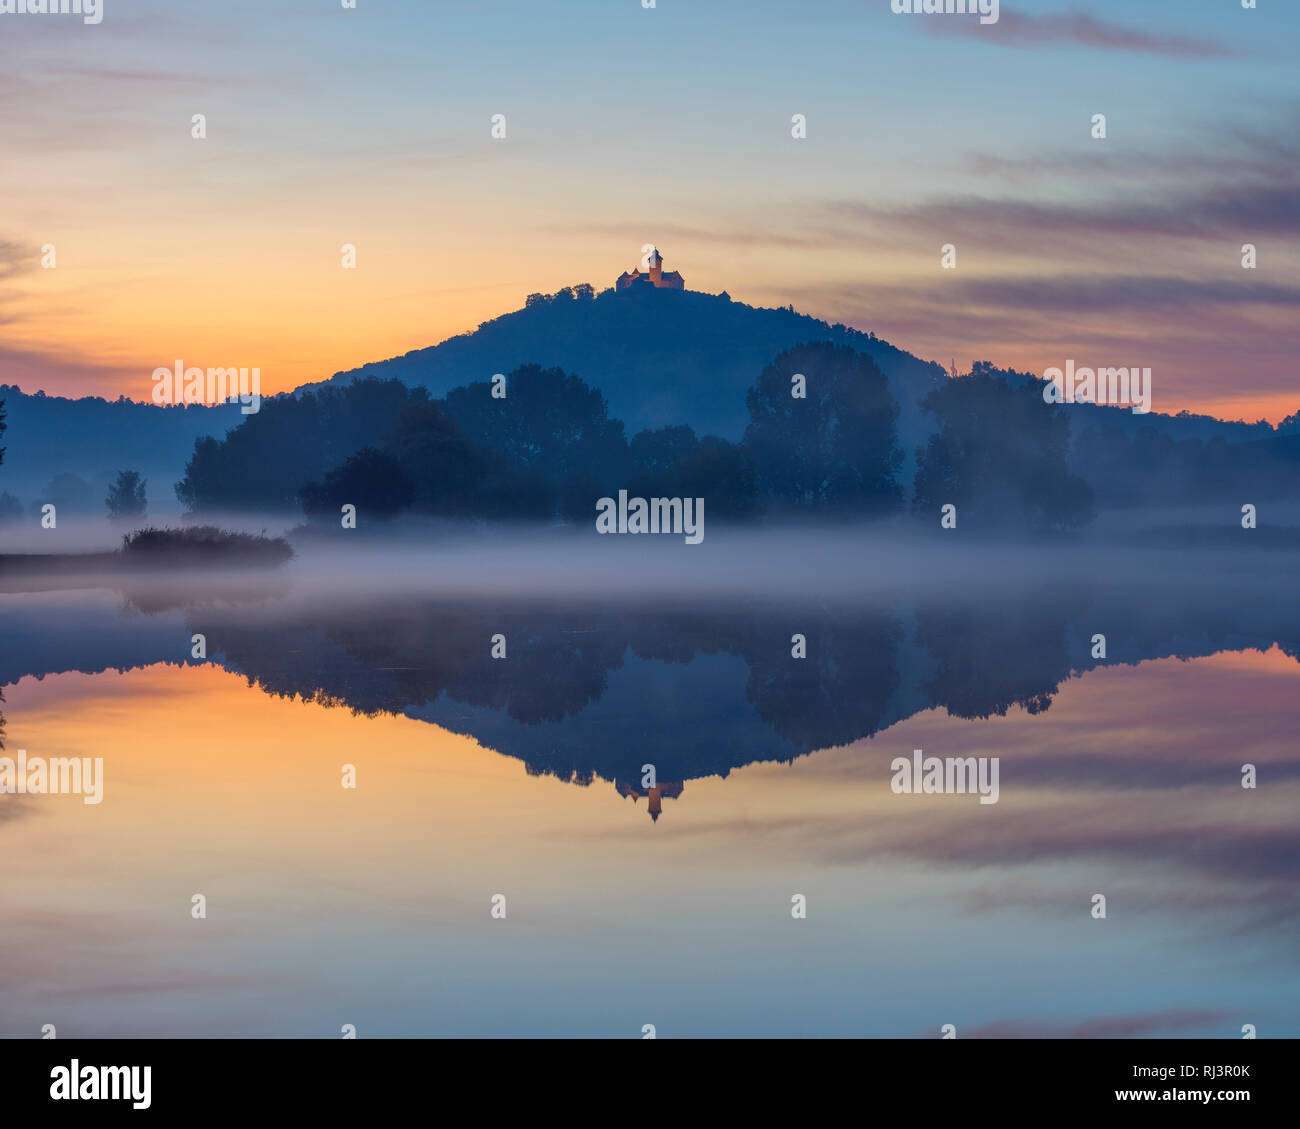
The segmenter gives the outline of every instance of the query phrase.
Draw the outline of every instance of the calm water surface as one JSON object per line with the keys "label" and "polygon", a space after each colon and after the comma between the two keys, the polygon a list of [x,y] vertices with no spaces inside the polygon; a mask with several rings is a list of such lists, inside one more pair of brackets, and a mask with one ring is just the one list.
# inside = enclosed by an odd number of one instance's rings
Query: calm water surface
{"label": "calm water surface", "polygon": [[[1300,613],[1286,568],[1245,583],[1020,585],[1000,596],[822,601],[752,593],[733,599],[443,599],[362,586],[325,591],[283,579],[212,602],[95,588],[0,595],[0,670],[7,755],[103,757],[104,802],[88,806],[75,796],[0,796],[1,1035],[30,1037],[52,1022],[61,1035],[337,1035],[346,1022],[365,1035],[637,1035],[652,1022],[660,1035],[935,1035],[949,1022],[960,1034],[1237,1036],[1246,1022],[1265,1035],[1300,1034],[1296,874],[1300,855]],[[917,748],[929,755],[1000,757],[1000,797],[893,794],[890,761]],[[207,635],[208,661],[190,658],[192,634]],[[792,634],[807,636],[808,659],[791,659]],[[1107,634],[1107,659],[1091,658],[1093,633]],[[1246,762],[1257,766],[1259,789],[1239,785]],[[207,919],[190,917],[193,894],[207,897]],[[1090,916],[1095,893],[1107,896],[1106,920]],[[807,919],[791,917],[793,895],[807,897]],[[504,662],[489,654],[496,633],[508,640]],[[645,764],[656,765],[658,789],[641,785]],[[490,916],[495,894],[506,896],[506,918]],[[356,766],[356,790],[340,786],[347,764]]]}

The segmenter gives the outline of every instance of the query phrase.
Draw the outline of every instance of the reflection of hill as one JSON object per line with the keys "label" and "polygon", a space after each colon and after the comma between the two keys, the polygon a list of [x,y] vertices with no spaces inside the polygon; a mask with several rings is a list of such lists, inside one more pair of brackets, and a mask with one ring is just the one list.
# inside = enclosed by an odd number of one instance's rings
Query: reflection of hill
{"label": "reflection of hill", "polygon": [[[891,611],[746,603],[654,610],[627,604],[572,611],[555,606],[367,605],[312,614],[313,626],[291,645],[299,654],[266,656],[263,640],[284,637],[281,626],[262,625],[223,635],[228,661],[274,692],[317,694],[359,710],[401,712],[474,737],[486,746],[523,759],[532,770],[584,782],[594,777],[638,780],[642,764],[654,764],[661,779],[683,781],[761,760],[781,760],[867,737],[922,709],[941,707],[961,717],[986,717],[1019,706],[1033,713],[1047,709],[1062,680],[1097,663],[1091,657],[1092,634],[1107,633],[1109,664],[1208,654],[1225,647],[1267,646],[1300,639],[1300,608],[1282,625],[1268,583],[1246,596],[1169,586],[1164,592],[1076,586],[1068,598],[1047,584],[1024,593]],[[499,632],[508,639],[508,659],[492,660],[489,640]],[[791,635],[807,636],[808,658],[791,659]]]}
{"label": "reflection of hill", "polygon": [[[754,601],[651,607],[636,603],[456,602],[356,594],[309,601],[292,598],[123,618],[121,602],[103,595],[8,605],[1,619],[0,686],[29,674],[187,661],[191,633],[206,634],[210,659],[246,675],[268,693],[312,698],[367,713],[387,711],[435,723],[525,762],[531,770],[585,783],[594,777],[638,782],[644,764],[654,764],[660,780],[679,783],[762,760],[788,760],[813,750],[866,738],[918,711],[939,706],[960,717],[986,717],[1019,706],[1033,712],[1048,709],[1061,682],[1092,665],[1091,636],[1106,634],[1109,665],[1277,644],[1293,656],[1300,652],[1300,615],[1286,576],[1255,575],[1229,592],[1211,584],[1042,584],[1011,595],[992,594],[887,610]],[[791,635],[807,637],[807,659],[791,658]],[[506,636],[507,659],[491,658],[492,637]]]}
{"label": "reflection of hill", "polygon": [[[768,613],[749,607],[693,614],[628,608],[569,612],[549,608],[425,606],[415,609],[398,604],[324,612],[308,625],[242,626],[223,629],[220,646],[229,663],[274,693],[322,698],[366,712],[385,710],[423,718],[525,759],[533,769],[586,780],[592,775],[640,777],[640,765],[653,762],[669,780],[725,772],[756,759],[788,759],[818,747],[851,741],[878,729],[899,679],[893,659],[901,631],[887,615],[831,615],[825,611]],[[799,662],[789,657],[794,630],[810,636],[809,657]],[[489,652],[495,634],[506,636],[508,658],[496,661]]]}

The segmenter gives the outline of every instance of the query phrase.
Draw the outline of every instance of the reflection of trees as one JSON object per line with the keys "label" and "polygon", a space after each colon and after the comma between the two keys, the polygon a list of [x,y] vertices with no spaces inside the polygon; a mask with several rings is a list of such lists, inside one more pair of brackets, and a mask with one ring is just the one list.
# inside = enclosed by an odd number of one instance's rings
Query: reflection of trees
{"label": "reflection of trees", "polygon": [[169,576],[125,577],[116,586],[122,596],[125,610],[151,616],[179,609],[192,609],[205,605],[234,607],[282,597],[290,591],[290,582],[284,576],[249,573],[235,575],[216,573],[195,576],[181,572],[174,578]]}
{"label": "reflection of trees", "polygon": [[[604,692],[607,672],[620,666],[626,645],[597,614],[477,607],[468,611],[436,604],[414,606],[404,603],[322,611],[305,624],[222,628],[220,645],[232,664],[274,694],[340,702],[363,713],[392,712],[432,702],[443,694],[471,706],[500,709],[525,725],[572,716]],[[506,637],[507,659],[491,658],[491,638],[498,633]]]}
{"label": "reflection of trees", "polygon": [[[886,613],[866,611],[824,611],[810,617],[790,616],[783,617],[790,630],[778,630],[775,625],[751,642],[746,657],[752,670],[746,692],[764,720],[786,739],[803,748],[812,749],[848,743],[877,732],[892,696],[898,687],[897,648],[903,632],[895,619]],[[807,658],[792,659],[790,638],[796,629],[807,638]]]}
{"label": "reflection of trees", "polygon": [[[702,616],[683,611],[642,615],[633,620],[630,646],[637,656],[671,662],[688,662],[697,654],[724,652],[742,656],[751,670],[745,693],[762,718],[777,734],[803,752],[853,741],[878,731],[890,699],[898,687],[897,651],[902,629],[891,614],[870,610],[741,608]],[[791,653],[791,636],[797,632],[807,638],[807,658],[795,659]]]}
{"label": "reflection of trees", "polygon": [[1048,709],[1054,692],[1071,671],[1068,635],[1068,615],[1058,594],[1045,590],[1039,593],[985,598],[977,605],[961,604],[917,612],[917,640],[930,651],[938,670],[922,687],[932,705],[945,707],[954,717],[981,718],[1004,714],[1015,704],[1034,714]]}
{"label": "reflection of trees", "polygon": [[[476,657],[461,667],[445,688],[449,696],[470,705],[499,709],[525,724],[554,721],[574,715],[605,692],[608,671],[621,667],[626,646],[623,636],[598,615],[559,616],[553,613],[540,618],[516,611],[493,617],[495,628],[480,620]],[[495,630],[507,637],[509,658],[504,661],[491,659],[486,642]]]}
{"label": "reflection of trees", "polygon": [[[903,631],[894,610],[773,605],[738,600],[699,605],[499,603],[358,599],[211,628],[208,647],[269,692],[341,704],[362,713],[417,711],[564,778],[625,777],[651,758],[665,779],[683,780],[765,759],[782,759],[867,737],[916,710],[938,705],[961,719],[1002,715],[1014,706],[1041,713],[1072,670],[1090,666],[1087,642],[1095,631],[1107,633],[1109,664],[1167,656],[1191,657],[1220,649],[1300,638],[1279,613],[1276,591],[1268,589],[1213,599],[1209,588],[1192,598],[1182,585],[1160,592],[1074,585],[1067,596],[1049,586],[916,608],[915,648],[903,668]],[[807,658],[791,657],[791,635],[807,636]],[[491,658],[492,637],[506,636],[507,659]],[[602,710],[593,707],[611,692],[611,675],[630,668]],[[210,613],[190,617],[191,630],[202,631]]]}
{"label": "reflection of trees", "polygon": [[[877,731],[899,680],[895,661],[901,629],[890,614],[826,610],[777,611],[738,606],[704,612],[684,608],[663,612],[634,607],[591,611],[522,606],[471,607],[395,602],[386,606],[321,609],[302,622],[222,627],[219,645],[231,664],[272,693],[344,704],[362,713],[395,712],[432,703],[442,695],[466,705],[500,711],[526,726],[574,717],[606,692],[609,672],[622,668],[628,650],[640,658],[685,665],[700,654],[731,654],[742,658],[751,670],[745,695],[765,724],[798,752],[849,742]],[[791,658],[789,637],[796,631],[808,636],[808,658]],[[507,659],[491,658],[491,639],[498,634],[506,636]],[[698,668],[677,677],[702,677]],[[719,701],[720,712],[735,705]]]}
{"label": "reflection of trees", "polygon": [[[573,718],[605,693],[609,673],[622,667],[626,652],[661,662],[687,664],[698,655],[725,653],[743,657],[750,671],[744,694],[765,724],[799,753],[850,742],[877,733],[900,683],[897,654],[903,631],[892,613],[870,610],[756,608],[740,605],[702,613],[686,608],[658,611],[638,608],[591,611],[519,606],[472,607],[394,604],[320,610],[308,622],[222,628],[221,647],[231,663],[272,693],[342,703],[359,712],[395,712],[432,703],[442,695],[466,705],[500,711],[526,725]],[[1038,713],[1070,669],[1065,615],[1053,600],[1015,600],[974,608],[956,607],[919,614],[918,638],[938,662],[938,672],[923,688],[930,702],[963,717],[986,717],[1018,704]],[[791,657],[791,634],[807,637],[807,658]],[[491,658],[491,638],[505,635],[508,659]]]}
{"label": "reflection of trees", "polygon": [[[1300,605],[1294,599],[1290,558],[1246,558],[1228,587],[1216,562],[1192,562],[1176,576],[1130,584],[1147,563],[1137,555],[1123,564],[1074,560],[1073,573],[1008,594],[986,590],[889,610],[749,598],[596,601],[422,599],[360,587],[351,595],[301,602],[285,577],[157,577],[119,584],[129,610],[149,613],[188,606],[187,629],[207,634],[209,653],[272,694],[318,700],[364,712],[410,712],[567,779],[639,780],[642,763],[656,763],[660,780],[685,781],[759,760],[781,760],[869,736],[919,710],[936,705],[963,719],[1003,714],[1014,706],[1041,712],[1071,672],[1091,667],[1089,639],[1097,632],[1107,635],[1107,666],[1277,644],[1300,656]],[[163,639],[140,633],[109,610],[103,622],[56,616],[36,626],[19,620],[9,646],[0,649],[3,684],[59,671],[125,670],[179,657],[170,624]],[[807,636],[807,658],[792,659],[789,640],[795,632]],[[508,659],[491,659],[492,636],[507,639]],[[904,636],[898,624],[915,618],[916,631]]]}

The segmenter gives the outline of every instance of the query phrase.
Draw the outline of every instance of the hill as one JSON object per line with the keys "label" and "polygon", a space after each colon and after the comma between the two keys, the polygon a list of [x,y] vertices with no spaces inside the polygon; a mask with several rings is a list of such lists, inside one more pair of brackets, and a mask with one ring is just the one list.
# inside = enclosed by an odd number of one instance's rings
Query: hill
{"label": "hill", "polygon": [[885,374],[902,409],[900,432],[905,437],[924,431],[914,404],[945,375],[942,366],[921,360],[874,336],[785,309],[758,308],[730,300],[729,295],[659,289],[619,292],[610,290],[589,298],[575,297],[571,288],[552,296],[535,296],[525,308],[483,323],[478,330],[408,354],[335,375],[333,383],[371,376],[427,387],[433,395],[534,362],[575,374],[605,394],[611,416],[623,420],[629,437],[641,430],[686,423],[699,432],[738,441],[749,419],[744,398],[763,368],[780,352],[808,341],[826,341],[847,345],[871,356]]}
{"label": "hill", "polygon": [[[420,385],[439,397],[454,388],[531,363],[561,367],[604,393],[612,416],[624,420],[628,437],[643,429],[682,424],[735,441],[740,438],[748,421],[745,396],[760,372],[780,352],[809,341],[830,341],[868,354],[883,371],[900,406],[899,433],[906,459],[905,474],[912,473],[914,447],[928,436],[932,426],[919,410],[919,400],[946,377],[943,366],[917,357],[874,335],[783,308],[756,308],[722,295],[654,288],[592,295],[591,287],[570,287],[550,296],[534,294],[524,308],[480,324],[478,329],[435,345],[334,375],[329,383],[346,383],[357,377],[395,378],[410,386]],[[1208,416],[1145,414],[1081,404],[1068,407],[1076,428],[1099,424],[1132,435],[1145,426],[1178,441],[1219,436],[1232,443],[1272,436],[1270,425],[1224,422]]]}

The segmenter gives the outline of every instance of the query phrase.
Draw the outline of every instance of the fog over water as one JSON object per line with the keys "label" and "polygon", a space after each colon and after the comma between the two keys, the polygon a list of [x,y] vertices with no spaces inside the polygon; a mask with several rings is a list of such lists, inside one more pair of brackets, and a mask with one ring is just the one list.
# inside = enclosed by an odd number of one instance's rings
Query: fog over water
{"label": "fog over water", "polygon": [[[733,525],[707,522],[703,542],[691,545],[680,535],[597,534],[593,525],[477,527],[459,523],[397,525],[359,530],[303,527],[297,517],[231,515],[204,518],[204,524],[269,536],[288,535],[298,556],[283,572],[299,590],[375,589],[477,597],[528,593],[561,597],[646,594],[707,596],[746,593],[773,599],[887,597],[898,592],[947,596],[1038,581],[1161,585],[1170,573],[1183,582],[1286,571],[1295,554],[1262,544],[1267,530],[1241,530],[1237,513],[1223,507],[1190,507],[1160,512],[1144,511],[1142,522],[1122,514],[1091,535],[1017,540],[889,523]],[[97,520],[72,520],[49,532],[30,525],[2,530],[0,552],[22,554],[104,553],[119,548],[123,530]],[[1144,543],[1142,533],[1169,527],[1213,528],[1221,539],[1196,554]],[[134,579],[197,585],[213,580],[189,566],[183,571],[168,568],[158,576],[137,569]],[[218,575],[221,587],[240,584],[225,570]],[[94,568],[75,574],[86,583],[97,582]],[[1281,516],[1271,508],[1267,517],[1275,524]]]}

